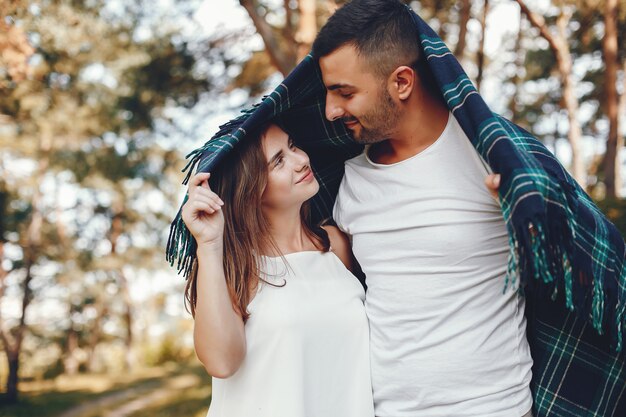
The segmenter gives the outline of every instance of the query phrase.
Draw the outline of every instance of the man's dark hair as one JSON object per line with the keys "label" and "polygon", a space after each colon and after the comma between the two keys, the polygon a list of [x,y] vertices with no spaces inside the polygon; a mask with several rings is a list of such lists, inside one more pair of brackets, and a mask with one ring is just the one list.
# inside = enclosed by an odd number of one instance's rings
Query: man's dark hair
{"label": "man's dark hair", "polygon": [[421,57],[418,32],[410,11],[406,5],[396,0],[353,0],[336,11],[321,29],[313,44],[313,56],[317,59],[330,54],[344,45],[353,45],[361,57],[365,58],[370,70],[380,77],[385,78],[398,67],[404,65],[410,66],[415,69],[422,75],[418,63]]}

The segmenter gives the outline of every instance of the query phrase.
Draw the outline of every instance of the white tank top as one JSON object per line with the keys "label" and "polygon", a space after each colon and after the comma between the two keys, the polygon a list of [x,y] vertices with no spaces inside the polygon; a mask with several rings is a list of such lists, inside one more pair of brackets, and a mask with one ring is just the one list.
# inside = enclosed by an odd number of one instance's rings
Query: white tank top
{"label": "white tank top", "polygon": [[373,163],[363,154],[347,162],[334,211],[336,223],[352,237],[353,250],[365,273],[368,286],[366,305],[371,331],[372,374],[376,416],[381,417],[433,417],[437,416],[520,417],[532,407],[530,387],[532,361],[525,333],[524,300],[510,287],[503,293],[509,251],[507,231],[501,210],[484,185],[487,172],[479,156],[452,115],[438,141],[415,156],[394,164],[384,165]]}
{"label": "white tank top", "polygon": [[264,278],[272,284],[285,286],[277,287],[262,283],[248,308],[251,315],[245,326],[247,350],[245,358],[240,368],[233,376],[226,379],[213,378],[212,399],[207,417],[370,417],[374,416],[369,360],[369,330],[364,308],[364,291],[360,283],[345,267],[333,252],[304,251],[285,255],[286,263],[280,258],[261,257],[262,267],[266,273]]}

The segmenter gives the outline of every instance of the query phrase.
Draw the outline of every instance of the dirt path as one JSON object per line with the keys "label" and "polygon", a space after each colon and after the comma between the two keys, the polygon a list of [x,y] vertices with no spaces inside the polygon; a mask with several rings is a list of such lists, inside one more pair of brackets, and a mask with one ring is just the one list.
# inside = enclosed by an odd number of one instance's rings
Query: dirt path
{"label": "dirt path", "polygon": [[168,379],[164,385],[157,388],[150,386],[140,386],[131,388],[102,397],[95,400],[91,400],[64,412],[58,417],[81,417],[88,413],[93,413],[94,409],[106,409],[114,407],[115,404],[122,404],[102,414],[105,417],[124,417],[129,415],[158,400],[168,396],[175,395],[177,391],[195,386],[202,383],[200,378],[196,375],[190,374],[171,377],[167,377]]}
{"label": "dirt path", "polygon": [[182,375],[170,379],[166,385],[166,386],[159,388],[146,395],[143,395],[104,414],[103,417],[126,417],[133,413],[142,409],[164,398],[165,397],[174,396],[178,391],[196,386],[202,382],[199,377],[195,375]]}

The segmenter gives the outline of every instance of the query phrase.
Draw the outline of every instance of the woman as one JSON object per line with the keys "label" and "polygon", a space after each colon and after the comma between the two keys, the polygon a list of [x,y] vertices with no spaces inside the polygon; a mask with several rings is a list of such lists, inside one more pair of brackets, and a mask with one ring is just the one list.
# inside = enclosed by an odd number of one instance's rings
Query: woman
{"label": "woman", "polygon": [[348,240],[333,226],[315,227],[309,223],[307,201],[317,193],[319,186],[310,167],[308,158],[278,126],[272,124],[238,145],[221,164],[220,172],[196,174],[192,179],[182,214],[185,224],[196,240],[198,262],[186,288],[186,296],[195,319],[194,340],[197,355],[213,379],[212,401],[208,417],[361,417],[374,416],[369,368],[368,327],[363,304],[364,291],[357,279],[350,273],[352,257]]}

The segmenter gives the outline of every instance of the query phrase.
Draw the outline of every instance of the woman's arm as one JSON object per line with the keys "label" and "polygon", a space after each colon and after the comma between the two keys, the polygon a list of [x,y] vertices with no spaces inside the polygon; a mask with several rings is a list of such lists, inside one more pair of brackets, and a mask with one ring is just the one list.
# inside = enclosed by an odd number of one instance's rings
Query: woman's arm
{"label": "woman's arm", "polygon": [[245,357],[246,347],[244,324],[242,317],[234,307],[230,298],[223,271],[223,246],[221,241],[214,245],[203,245],[198,247],[197,254],[198,264],[197,287],[197,298],[194,327],[194,344],[197,356],[209,374],[219,378],[227,378],[235,373]]}
{"label": "woman's arm", "polygon": [[241,315],[232,304],[225,278],[223,267],[223,240],[224,218],[221,208],[223,202],[208,186],[209,173],[202,173],[194,176],[190,182],[188,199],[183,207],[182,216],[183,220],[198,244],[197,254],[198,266],[196,286],[197,296],[195,310],[194,333],[194,344],[197,356],[209,374],[219,378],[226,378],[235,373],[244,359],[246,348],[244,325]]}
{"label": "woman's arm", "polygon": [[348,236],[335,226],[329,225],[324,225],[323,228],[327,232],[332,250],[344,264],[349,271],[354,272],[356,265],[356,261],[352,253],[350,242]]}

